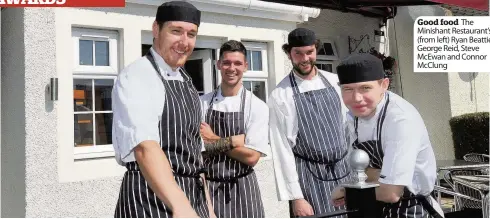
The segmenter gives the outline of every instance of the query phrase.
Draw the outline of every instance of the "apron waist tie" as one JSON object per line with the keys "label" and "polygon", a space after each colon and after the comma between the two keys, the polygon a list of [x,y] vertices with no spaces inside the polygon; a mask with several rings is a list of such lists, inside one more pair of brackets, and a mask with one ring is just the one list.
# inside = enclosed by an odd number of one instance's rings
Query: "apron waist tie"
{"label": "apron waist tie", "polygon": [[251,169],[251,170],[234,177],[230,177],[229,179],[215,177],[215,178],[210,177],[206,177],[206,181],[207,180],[215,182],[225,182],[236,183],[238,180],[239,179],[247,176],[254,172],[254,169]]}
{"label": "apron waist tie", "polygon": [[415,196],[408,197],[404,197],[400,198],[400,201],[407,200],[417,200],[420,202],[424,209],[426,209],[429,214],[435,218],[443,218],[443,216],[438,213],[435,209],[431,203],[429,203],[428,198],[431,196],[429,195],[425,195],[427,196],[421,195],[413,195]]}
{"label": "apron waist tie", "polygon": [[[314,160],[294,152],[293,151],[294,156],[306,161],[309,162],[313,163],[326,165],[328,170],[332,175],[333,179],[325,180],[318,178],[320,177],[314,177],[324,181],[336,181],[341,179],[345,177],[350,174],[350,171],[348,171],[348,173],[343,176],[338,177],[335,171],[335,168],[336,164],[346,157],[348,153],[347,149],[341,156],[340,158],[335,159],[332,161],[320,161]],[[308,169],[312,174],[313,172],[309,165],[306,165]],[[313,176],[315,176],[314,173]]]}

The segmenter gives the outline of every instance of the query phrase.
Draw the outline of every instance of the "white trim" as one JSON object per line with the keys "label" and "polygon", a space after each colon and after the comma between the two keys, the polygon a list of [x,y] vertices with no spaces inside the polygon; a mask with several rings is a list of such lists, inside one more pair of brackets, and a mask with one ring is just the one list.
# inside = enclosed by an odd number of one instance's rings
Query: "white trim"
{"label": "white trim", "polygon": [[[72,30],[73,56],[73,74],[110,74],[117,75],[118,71],[118,32],[116,31],[96,29],[73,27]],[[93,61],[94,66],[83,66],[79,64],[79,40],[84,40],[105,41],[109,42],[109,66],[95,66],[95,47],[93,50]]]}
{"label": "white trim", "polygon": [[[257,42],[249,42],[245,41],[241,43],[243,43],[247,50],[254,51],[259,51],[261,52],[262,62],[262,71],[257,71],[249,70],[244,73],[243,77],[260,77],[267,78],[268,76],[268,64],[267,43]],[[248,62],[249,66],[253,64]],[[253,62],[252,58],[251,61]]]}
{"label": "white trim", "polygon": [[339,62],[335,60],[318,60],[317,58],[316,64],[331,64],[332,66],[332,72],[330,73],[336,73],[336,67],[338,66]]}
{"label": "white trim", "polygon": [[115,153],[112,145],[100,145],[96,146],[87,146],[75,147],[74,150],[74,158],[75,160],[91,158],[95,158],[110,157],[115,156]]}
{"label": "white trim", "polygon": [[[321,9],[307,7],[261,1],[257,0],[188,0],[200,10],[204,12],[208,12],[237,15],[270,19],[283,21],[304,22],[308,21],[309,18],[317,18],[320,13]],[[145,5],[158,6],[170,0],[126,0],[127,3],[141,4]]]}
{"label": "white trim", "polygon": [[[74,159],[76,160],[80,159],[95,158],[109,157],[115,155],[114,150],[112,145],[96,145],[96,129],[95,114],[100,113],[113,113],[113,110],[107,111],[95,111],[95,105],[92,104],[92,111],[76,111],[73,109],[73,115],[86,114],[92,114],[92,126],[94,132],[93,135],[94,145],[88,146],[74,147]],[[108,76],[94,75],[82,74],[82,75],[73,73],[73,80],[80,79],[87,79],[92,80],[92,101],[95,101],[95,93],[93,90],[95,83],[93,79],[97,80],[98,79],[106,79],[115,81],[117,76]],[[73,146],[75,143],[73,138],[73,140]],[[73,95],[72,98],[73,101]]]}

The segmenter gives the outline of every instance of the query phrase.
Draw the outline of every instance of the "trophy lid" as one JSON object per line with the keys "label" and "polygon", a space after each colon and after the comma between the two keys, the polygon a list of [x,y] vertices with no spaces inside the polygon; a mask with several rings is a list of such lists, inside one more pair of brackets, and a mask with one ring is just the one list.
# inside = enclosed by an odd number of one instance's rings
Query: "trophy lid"
{"label": "trophy lid", "polygon": [[369,166],[369,162],[370,160],[368,155],[364,150],[358,149],[354,149],[351,153],[349,161],[352,169],[355,171],[359,171],[357,172],[363,171]]}

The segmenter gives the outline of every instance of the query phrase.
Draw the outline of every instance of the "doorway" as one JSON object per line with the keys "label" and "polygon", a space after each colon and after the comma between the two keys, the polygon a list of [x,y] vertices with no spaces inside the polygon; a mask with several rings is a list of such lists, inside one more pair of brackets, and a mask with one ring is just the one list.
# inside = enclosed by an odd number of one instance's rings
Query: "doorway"
{"label": "doorway", "polygon": [[189,75],[192,79],[194,85],[199,94],[199,95],[203,95],[212,91],[214,86],[213,85],[213,70],[212,49],[198,49],[200,50],[195,50],[189,58],[184,66],[184,68]]}
{"label": "doorway", "polygon": [[[213,91],[216,86],[216,70],[214,66],[215,58],[215,49],[201,48],[195,48],[192,54],[188,59],[186,63],[183,68],[184,68],[186,72],[192,79],[193,84],[198,92],[199,95],[203,95],[212,91]],[[146,44],[142,44],[142,57],[148,52],[152,45]]]}

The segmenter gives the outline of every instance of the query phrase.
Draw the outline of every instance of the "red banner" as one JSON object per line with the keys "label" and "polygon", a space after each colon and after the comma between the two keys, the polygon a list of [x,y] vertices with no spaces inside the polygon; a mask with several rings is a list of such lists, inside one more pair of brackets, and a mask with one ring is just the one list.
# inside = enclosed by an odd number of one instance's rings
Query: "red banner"
{"label": "red banner", "polygon": [[0,7],[125,7],[125,0],[0,0]]}

